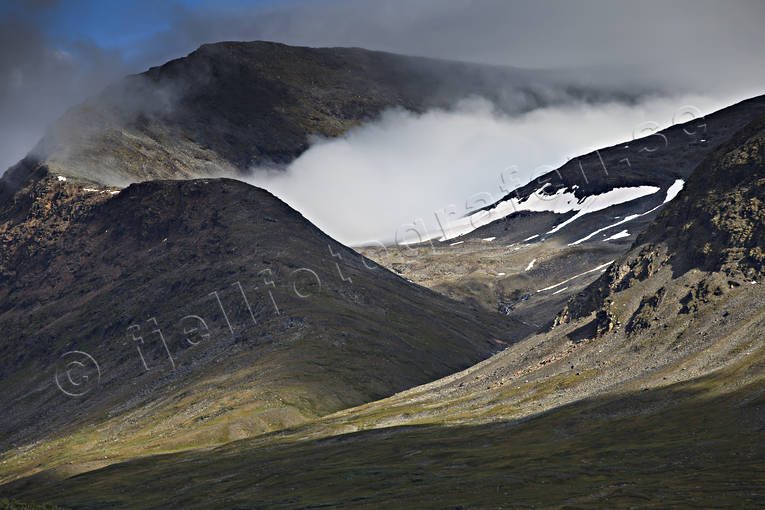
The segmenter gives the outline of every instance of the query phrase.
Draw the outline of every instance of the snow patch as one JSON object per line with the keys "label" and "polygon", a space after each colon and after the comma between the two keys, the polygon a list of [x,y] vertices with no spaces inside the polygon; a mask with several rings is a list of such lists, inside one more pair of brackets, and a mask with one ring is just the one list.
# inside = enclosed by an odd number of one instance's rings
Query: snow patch
{"label": "snow patch", "polygon": [[552,293],[552,295],[555,295],[564,291],[568,289],[568,286],[566,286]]}
{"label": "snow patch", "polygon": [[57,176],[57,180],[60,181],[67,181],[67,178],[64,176],[59,176],[61,175]]}
{"label": "snow patch", "polygon": [[527,242],[528,241],[536,238],[539,237],[539,234],[535,234],[523,240],[523,242]]}
{"label": "snow patch", "polygon": [[643,213],[632,214],[627,216],[618,222],[599,229],[591,233],[587,236],[578,240],[568,244],[570,246],[577,245],[590,239],[600,233],[643,216],[650,214],[672,200],[677,196],[684,186],[684,180],[678,179],[667,189],[666,196],[662,204]]}
{"label": "snow patch", "polygon": [[571,210],[578,210],[577,214],[550,230],[548,234],[556,232],[585,215],[605,209],[615,205],[631,201],[658,192],[661,188],[653,186],[637,186],[639,187],[619,188],[615,188],[605,193],[598,195],[593,195],[585,198],[576,205],[580,206]]}
{"label": "snow patch", "polygon": [[450,243],[450,246],[454,246],[464,243],[464,241],[456,241],[458,242]]}
{"label": "snow patch", "polygon": [[110,195],[114,195],[119,194],[121,190],[102,190],[91,188],[82,188],[82,191],[96,193],[102,194],[105,193],[109,193]]}
{"label": "snow patch", "polygon": [[667,203],[674,199],[684,187],[685,181],[681,179],[677,179],[668,189],[663,204]]}
{"label": "snow patch", "polygon": [[627,237],[631,236],[630,235],[627,229],[625,229],[605,239],[605,241],[615,240]]}
{"label": "snow patch", "polygon": [[530,261],[530,262],[525,269],[525,271],[528,271],[532,269],[537,259],[535,257],[534,259]]}
{"label": "snow patch", "polygon": [[660,188],[653,186],[646,186],[615,188],[603,194],[589,196],[579,200],[573,192],[564,188],[557,190],[555,194],[545,195],[541,193],[551,184],[547,183],[523,200],[512,198],[499,202],[492,208],[488,210],[479,211],[471,215],[455,220],[445,227],[438,241],[444,241],[464,235],[480,227],[519,211],[565,213],[577,211],[575,216],[555,227],[549,233],[555,232],[584,215],[593,212],[618,204],[637,199],[657,192]]}
{"label": "snow patch", "polygon": [[487,237],[489,238],[484,238],[482,239],[483,241],[490,242],[496,239],[496,237]]}

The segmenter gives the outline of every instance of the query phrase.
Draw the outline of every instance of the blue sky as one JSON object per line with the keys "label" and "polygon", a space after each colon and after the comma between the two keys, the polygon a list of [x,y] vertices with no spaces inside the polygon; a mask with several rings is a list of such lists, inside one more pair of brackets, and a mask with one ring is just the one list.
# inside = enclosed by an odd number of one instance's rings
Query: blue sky
{"label": "blue sky", "polygon": [[103,49],[119,51],[126,59],[136,58],[143,44],[164,32],[170,31],[175,21],[183,13],[223,12],[266,7],[281,3],[286,4],[295,2],[271,0],[173,0],[169,1],[135,0],[130,1],[116,0],[82,0],[36,1],[0,0],[0,16],[17,18],[37,27],[53,45],[65,50],[72,50],[75,43],[92,43]]}

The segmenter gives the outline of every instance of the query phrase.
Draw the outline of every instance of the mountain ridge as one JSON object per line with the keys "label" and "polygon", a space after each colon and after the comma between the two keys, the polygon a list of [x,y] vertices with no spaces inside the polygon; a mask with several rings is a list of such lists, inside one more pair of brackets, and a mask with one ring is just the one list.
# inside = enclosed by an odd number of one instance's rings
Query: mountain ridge
{"label": "mountain ridge", "polygon": [[52,128],[32,152],[39,161],[47,163],[54,173],[121,187],[131,182],[149,179],[247,175],[254,166],[282,167],[308,148],[311,137],[336,137],[394,107],[420,113],[432,108],[451,108],[459,101],[472,96],[486,97],[502,111],[519,112],[572,100],[595,102],[626,97],[613,88],[565,83],[549,73],[393,54],[354,48],[310,48],[259,41],[206,44],[188,55],[126,78],[90,100],[69,110]]}

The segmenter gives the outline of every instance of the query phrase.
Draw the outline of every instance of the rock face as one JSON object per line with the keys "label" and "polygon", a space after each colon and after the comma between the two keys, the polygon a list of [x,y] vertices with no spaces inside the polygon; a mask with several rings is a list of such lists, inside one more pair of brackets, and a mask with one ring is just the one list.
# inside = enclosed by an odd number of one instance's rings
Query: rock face
{"label": "rock face", "polygon": [[694,173],[694,177],[680,197],[678,204],[662,213],[646,232],[638,238],[637,243],[666,242],[671,253],[669,261],[677,274],[693,268],[709,271],[725,270],[735,273],[739,272],[752,279],[761,277],[765,261],[765,202],[765,117],[755,120],[731,140],[708,157]]}
{"label": "rock face", "polygon": [[[45,168],[36,167],[31,175],[27,174],[27,180],[20,183],[21,189],[0,204],[0,283],[3,287],[3,293],[7,292],[14,284],[16,277],[30,261],[55,249],[62,235],[94,206],[119,192],[105,188],[84,188],[79,185],[47,176]],[[26,160],[15,170],[26,171]],[[7,182],[0,182],[1,187]]]}

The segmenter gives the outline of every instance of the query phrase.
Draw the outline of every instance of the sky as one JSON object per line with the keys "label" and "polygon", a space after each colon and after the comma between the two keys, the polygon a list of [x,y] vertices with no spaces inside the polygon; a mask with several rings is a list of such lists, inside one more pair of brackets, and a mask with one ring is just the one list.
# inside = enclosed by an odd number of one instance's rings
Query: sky
{"label": "sky", "polygon": [[[577,107],[551,112],[542,112],[530,119],[499,119],[507,129],[500,132],[517,136],[519,126],[532,127],[542,136],[575,128],[582,138],[569,136],[569,143],[548,143],[547,159],[500,152],[507,142],[494,131],[488,137],[497,140],[493,158],[553,165],[585,148],[593,148],[628,137],[634,125],[647,120],[662,122],[689,98],[705,111],[765,92],[765,32],[761,29],[765,16],[765,1],[676,0],[672,2],[621,0],[536,1],[502,0],[163,0],[0,0],[0,172],[30,152],[48,126],[68,109],[122,77],[188,54],[204,43],[226,40],[270,40],[307,46],[354,46],[407,54],[566,72],[580,83],[604,84],[624,91],[653,90],[658,94],[645,104],[609,105],[607,110],[586,113],[603,121],[583,127]],[[482,119],[494,124],[481,107],[467,120],[463,110],[446,120],[456,127]],[[301,161],[325,161],[328,147],[318,147]],[[381,125],[392,131],[381,138],[396,143],[394,116],[386,118]],[[398,118],[409,129],[412,122],[432,123],[433,116],[414,119],[405,116]],[[492,166],[483,180],[487,183],[501,171]],[[369,145],[363,132],[353,139]],[[436,160],[419,164],[440,169]],[[538,119],[557,122],[556,130]],[[338,157],[354,152],[337,150]]]}

